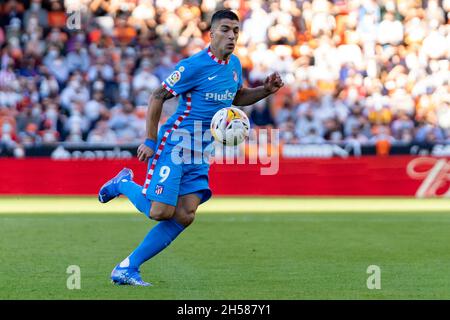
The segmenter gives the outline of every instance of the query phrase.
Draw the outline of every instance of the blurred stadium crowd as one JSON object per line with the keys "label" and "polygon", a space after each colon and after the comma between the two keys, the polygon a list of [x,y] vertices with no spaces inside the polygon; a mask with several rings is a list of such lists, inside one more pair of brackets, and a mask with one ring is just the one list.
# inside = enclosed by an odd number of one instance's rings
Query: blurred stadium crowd
{"label": "blurred stadium crowd", "polygon": [[[283,143],[359,142],[363,144],[375,143],[381,139],[390,143],[427,143],[450,142],[450,12],[450,0],[334,0],[290,0],[272,1],[250,0],[201,0],[193,1],[171,0],[34,0],[28,1],[6,0],[0,6],[0,143],[3,147],[12,148],[58,142],[140,143],[145,136],[145,114],[149,95],[171,71],[178,60],[196,53],[208,44],[209,21],[214,11],[224,7],[234,9],[241,18],[242,28],[236,52],[241,60],[246,86],[258,86],[270,72],[279,71],[286,84],[276,95],[247,109],[253,126],[263,128],[279,128]],[[173,98],[165,106],[162,121],[175,110],[177,101]]]}

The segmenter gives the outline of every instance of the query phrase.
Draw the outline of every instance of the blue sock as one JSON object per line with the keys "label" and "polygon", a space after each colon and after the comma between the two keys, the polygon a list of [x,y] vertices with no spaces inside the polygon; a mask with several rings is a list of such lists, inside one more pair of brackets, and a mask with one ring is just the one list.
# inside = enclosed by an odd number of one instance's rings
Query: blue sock
{"label": "blue sock", "polygon": [[149,214],[151,205],[151,201],[144,196],[141,192],[143,187],[139,185],[132,181],[123,180],[118,183],[118,191],[122,194],[128,197],[131,202],[140,212],[149,217]]}
{"label": "blue sock", "polygon": [[126,268],[139,269],[140,265],[156,255],[165,248],[184,230],[184,226],[176,222],[174,218],[173,219],[161,221],[154,227],[150,231],[139,245],[125,260],[120,263],[119,267]]}

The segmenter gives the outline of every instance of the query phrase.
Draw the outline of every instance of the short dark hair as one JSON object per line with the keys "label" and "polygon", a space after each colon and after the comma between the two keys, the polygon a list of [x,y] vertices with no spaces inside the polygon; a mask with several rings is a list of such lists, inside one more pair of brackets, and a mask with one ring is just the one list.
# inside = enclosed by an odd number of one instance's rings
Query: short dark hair
{"label": "short dark hair", "polygon": [[223,10],[216,11],[213,15],[211,19],[211,26],[216,22],[217,22],[222,19],[227,19],[239,21],[239,19],[237,15],[232,11],[229,9],[221,9]]}

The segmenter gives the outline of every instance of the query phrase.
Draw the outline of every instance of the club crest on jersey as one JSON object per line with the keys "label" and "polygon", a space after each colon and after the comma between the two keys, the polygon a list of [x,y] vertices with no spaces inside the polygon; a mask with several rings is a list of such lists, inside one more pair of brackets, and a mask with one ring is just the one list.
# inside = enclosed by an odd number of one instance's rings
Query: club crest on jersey
{"label": "club crest on jersey", "polygon": [[238,76],[236,72],[236,71],[233,70],[233,78],[236,83],[238,80]]}
{"label": "club crest on jersey", "polygon": [[169,85],[172,86],[178,82],[181,78],[181,74],[180,71],[174,71],[166,80]]}
{"label": "club crest on jersey", "polygon": [[156,195],[159,195],[163,193],[163,191],[164,187],[160,185],[156,185],[155,192]]}

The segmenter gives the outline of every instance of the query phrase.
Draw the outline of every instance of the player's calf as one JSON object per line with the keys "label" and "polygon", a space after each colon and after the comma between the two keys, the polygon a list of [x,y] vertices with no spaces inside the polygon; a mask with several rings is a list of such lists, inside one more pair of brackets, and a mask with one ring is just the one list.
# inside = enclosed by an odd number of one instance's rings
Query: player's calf
{"label": "player's calf", "polygon": [[176,212],[175,210],[174,218],[177,222],[185,227],[185,228],[192,224],[195,218],[195,214],[196,210],[194,209],[186,209],[182,207],[181,208],[177,207]]}
{"label": "player's calf", "polygon": [[175,207],[170,205],[165,204],[160,202],[153,202],[150,211],[150,217],[151,219],[159,221],[164,220],[168,220],[172,218],[174,216],[175,212]]}
{"label": "player's calf", "polygon": [[201,200],[201,194],[197,193],[193,193],[185,195],[179,197],[177,205],[175,212],[174,217],[177,223],[184,226],[185,228],[192,224],[195,218],[195,214]]}

